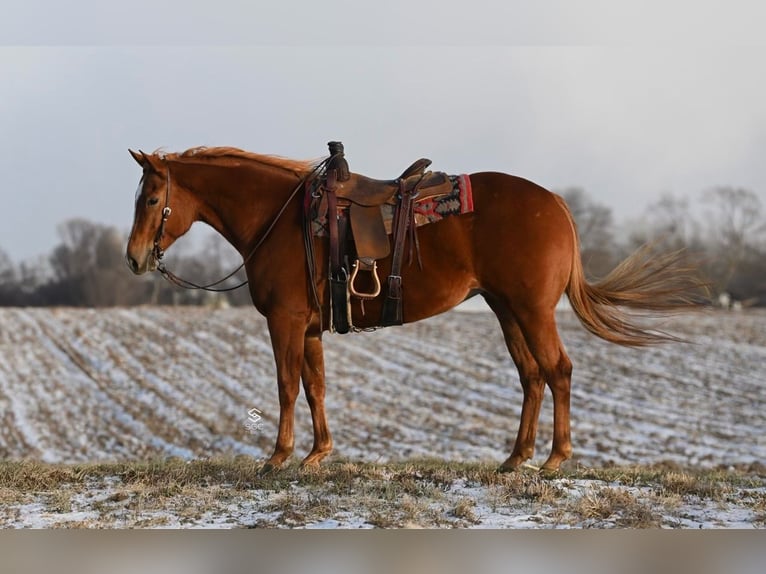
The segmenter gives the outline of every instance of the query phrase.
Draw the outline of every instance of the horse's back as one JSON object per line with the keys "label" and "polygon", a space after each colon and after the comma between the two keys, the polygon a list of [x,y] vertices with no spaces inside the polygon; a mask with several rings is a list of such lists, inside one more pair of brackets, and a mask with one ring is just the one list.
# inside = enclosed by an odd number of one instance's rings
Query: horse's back
{"label": "horse's back", "polygon": [[474,207],[474,212],[483,218],[500,218],[505,221],[524,226],[527,231],[540,227],[540,222],[564,223],[568,221],[566,216],[552,192],[529,180],[516,176],[500,172],[479,172],[470,175]]}

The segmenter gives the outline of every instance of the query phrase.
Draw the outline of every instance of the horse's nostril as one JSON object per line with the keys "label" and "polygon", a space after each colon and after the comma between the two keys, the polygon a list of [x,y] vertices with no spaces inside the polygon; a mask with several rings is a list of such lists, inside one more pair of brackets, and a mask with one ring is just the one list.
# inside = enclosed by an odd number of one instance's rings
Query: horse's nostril
{"label": "horse's nostril", "polygon": [[132,257],[130,255],[126,255],[126,260],[127,264],[132,271],[135,272],[138,270],[138,264],[136,260]]}

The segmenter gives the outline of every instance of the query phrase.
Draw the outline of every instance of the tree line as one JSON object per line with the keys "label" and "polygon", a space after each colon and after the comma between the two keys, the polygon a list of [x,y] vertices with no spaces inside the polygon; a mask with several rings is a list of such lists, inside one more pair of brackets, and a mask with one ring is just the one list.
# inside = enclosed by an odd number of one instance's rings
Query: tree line
{"label": "tree line", "polygon": [[[565,198],[577,223],[586,275],[592,280],[603,277],[639,246],[651,241],[661,250],[684,250],[698,267],[702,277],[710,283],[713,302],[730,300],[744,306],[766,306],[766,213],[757,195],[750,190],[732,187],[718,187],[700,194],[694,201],[668,194],[648,206],[640,217],[618,227],[609,207],[596,201],[583,189],[573,187],[557,191]],[[220,294],[184,290],[166,282],[157,272],[136,278],[125,265],[126,234],[115,228],[82,219],[72,219],[58,227],[59,242],[47,256],[15,265],[0,246],[0,306],[128,306],[146,304],[181,305],[221,304],[236,305],[250,304],[247,288]],[[226,275],[242,261],[221,237],[210,236],[200,248],[185,249],[183,239],[166,255],[168,267],[175,273],[203,285]],[[242,271],[224,284],[233,286],[245,279]]]}
{"label": "tree line", "polygon": [[581,252],[586,271],[590,279],[602,278],[623,259],[643,244],[652,243],[664,251],[684,250],[687,256],[698,268],[701,277],[709,283],[713,304],[728,300],[742,306],[766,306],[766,213],[758,196],[749,189],[721,186],[702,192],[694,201],[667,193],[646,208],[640,217],[617,228],[610,209],[594,201],[581,188],[570,188],[559,191],[570,207],[577,223],[581,242]]}
{"label": "tree line", "polygon": [[[136,277],[127,267],[125,256],[127,234],[113,227],[78,218],[66,221],[57,228],[59,242],[48,255],[16,266],[0,248],[0,306],[83,306],[87,307],[128,306],[147,304],[164,305],[241,305],[250,303],[247,287],[230,292],[217,294],[196,290],[185,290],[169,283],[158,272]],[[209,237],[202,246],[192,250],[184,247],[184,240],[178,242],[163,260],[175,274],[201,284],[207,284],[226,276],[239,265],[238,254],[219,237]],[[223,287],[237,285],[245,279],[245,272],[241,271],[224,283]]]}

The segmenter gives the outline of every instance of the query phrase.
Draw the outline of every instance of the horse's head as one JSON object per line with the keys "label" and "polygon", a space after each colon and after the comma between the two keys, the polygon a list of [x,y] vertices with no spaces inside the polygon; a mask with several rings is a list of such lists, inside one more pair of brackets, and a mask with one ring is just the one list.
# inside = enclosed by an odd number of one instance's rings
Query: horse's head
{"label": "horse's head", "polygon": [[134,220],[126,251],[127,264],[135,274],[142,274],[156,269],[165,250],[179,237],[187,232],[194,220],[191,196],[178,182],[171,172],[168,163],[162,157],[129,150],[132,156],[144,170],[136,195]]}

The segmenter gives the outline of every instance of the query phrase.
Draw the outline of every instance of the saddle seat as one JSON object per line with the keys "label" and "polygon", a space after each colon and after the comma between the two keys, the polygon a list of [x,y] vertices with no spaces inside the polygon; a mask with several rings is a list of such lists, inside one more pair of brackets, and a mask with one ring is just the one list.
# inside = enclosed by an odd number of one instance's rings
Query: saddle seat
{"label": "saddle seat", "polygon": [[451,193],[452,185],[447,175],[441,172],[425,172],[431,161],[425,158],[421,158],[415,162],[396,179],[388,180],[380,180],[353,173],[349,173],[349,178],[344,181],[338,181],[335,191],[337,197],[350,203],[366,207],[376,207],[385,204],[395,204],[400,192],[411,193],[415,192],[412,198],[421,200]]}

